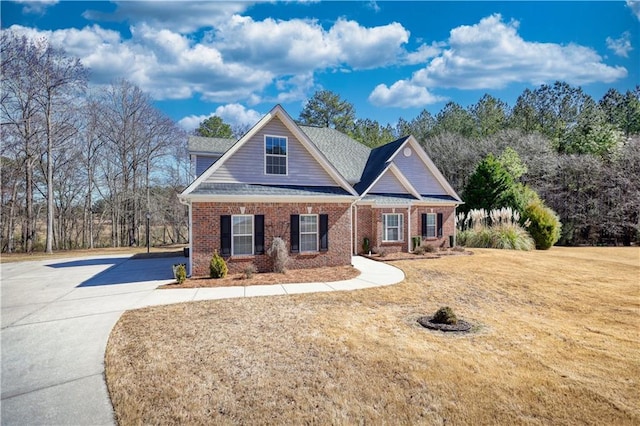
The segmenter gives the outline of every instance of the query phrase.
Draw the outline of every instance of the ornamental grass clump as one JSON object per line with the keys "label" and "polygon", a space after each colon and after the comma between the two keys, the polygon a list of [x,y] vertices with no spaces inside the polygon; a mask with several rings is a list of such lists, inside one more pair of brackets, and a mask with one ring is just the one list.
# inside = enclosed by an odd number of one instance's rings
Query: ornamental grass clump
{"label": "ornamental grass clump", "polygon": [[228,272],[228,268],[225,261],[216,251],[213,256],[210,262],[210,277],[215,279],[220,278],[225,278]]}
{"label": "ornamental grass clump", "polygon": [[520,214],[509,207],[488,211],[481,209],[474,209],[465,214],[461,213],[456,217],[459,230],[457,237],[458,243],[467,247],[519,250],[533,250],[536,245],[530,234],[519,224]]}

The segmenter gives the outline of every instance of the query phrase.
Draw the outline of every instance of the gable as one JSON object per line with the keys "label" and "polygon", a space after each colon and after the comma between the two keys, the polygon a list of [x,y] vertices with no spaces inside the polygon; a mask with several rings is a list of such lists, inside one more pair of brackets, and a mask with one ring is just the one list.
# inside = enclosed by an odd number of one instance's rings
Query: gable
{"label": "gable", "polygon": [[367,193],[376,194],[408,194],[410,193],[400,181],[397,176],[393,174],[389,168],[384,173],[376,182]]}
{"label": "gable", "polygon": [[200,176],[207,169],[220,158],[220,155],[195,155],[195,172],[196,176]]}
{"label": "gable", "polygon": [[[255,133],[230,157],[203,182],[210,183],[239,183],[310,186],[337,186],[336,182],[311,154],[308,150],[300,141],[284,124],[279,117],[274,117]],[[265,139],[266,135],[271,136],[285,137],[287,141],[287,175],[273,175],[265,173]]]}
{"label": "gable", "polygon": [[395,165],[400,169],[402,173],[415,189],[422,195],[451,195],[441,183],[438,178],[427,166],[419,154],[415,146],[411,144],[406,144],[403,148],[398,151],[392,160]]}

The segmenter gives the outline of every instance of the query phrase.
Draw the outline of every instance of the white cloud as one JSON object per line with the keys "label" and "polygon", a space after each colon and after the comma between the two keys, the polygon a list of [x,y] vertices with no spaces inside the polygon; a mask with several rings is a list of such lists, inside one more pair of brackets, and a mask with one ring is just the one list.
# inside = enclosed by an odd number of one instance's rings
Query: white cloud
{"label": "white cloud", "polygon": [[252,109],[248,109],[242,105],[235,103],[223,105],[218,106],[215,111],[208,115],[190,115],[179,120],[177,124],[185,130],[190,131],[196,129],[202,121],[214,115],[220,117],[226,123],[233,127],[238,126],[242,127],[255,125],[262,117],[264,115]]}
{"label": "white cloud", "polygon": [[250,67],[241,63],[225,61],[220,52],[214,47],[196,43],[184,36],[168,30],[158,30],[144,24],[131,28],[132,38],[125,40],[116,32],[103,29],[96,25],[79,30],[75,29],[67,29],[52,31],[41,31],[15,25],[9,29],[31,37],[47,37],[53,45],[64,47],[69,54],[80,58],[85,66],[90,67],[92,83],[107,84],[118,78],[126,78],[148,92],[156,99],[184,99],[200,93],[203,99],[218,102],[228,102],[249,97],[252,93],[262,90],[273,81],[274,76],[271,72]]}
{"label": "white cloud", "polygon": [[440,54],[442,50],[443,43],[437,43],[435,42],[430,45],[422,44],[415,52],[411,52],[406,55],[405,63],[409,64],[415,64],[426,63],[430,59]]}
{"label": "white cloud", "polygon": [[385,106],[405,108],[414,107],[419,107],[444,100],[445,99],[432,94],[423,86],[416,85],[406,80],[401,80],[394,83],[390,88],[383,84],[378,85],[373,91],[368,98],[371,103],[378,106]]}
{"label": "white cloud", "polygon": [[247,1],[172,1],[138,0],[136,1],[116,1],[117,7],[115,11],[110,13],[88,10],[84,12],[83,17],[90,20],[115,21],[127,21],[134,25],[141,23],[145,23],[151,26],[168,29],[182,33],[189,33],[202,28],[211,28],[226,20],[235,14],[243,12],[254,3]]}
{"label": "white cloud", "polygon": [[[501,15],[495,14],[483,19],[477,24],[469,26],[461,26],[451,30],[447,48],[434,58],[423,68],[415,72],[409,80],[402,80],[388,88],[384,85],[376,87],[370,98],[383,106],[386,99],[391,105],[410,88],[421,87],[427,89],[439,87],[465,89],[494,89],[503,88],[511,83],[524,82],[537,85],[542,83],[560,80],[573,84],[586,84],[596,82],[609,83],[627,76],[627,70],[623,67],[613,67],[603,63],[602,59],[593,49],[575,44],[562,45],[553,43],[542,43],[526,41],[518,33],[518,21],[503,22]],[[426,101],[429,97],[423,96]]]}
{"label": "white cloud", "polygon": [[57,4],[60,0],[13,0],[14,3],[23,4],[22,12],[26,14],[41,14],[45,12],[46,8],[53,5]]}
{"label": "white cloud", "polygon": [[631,44],[631,34],[627,31],[622,34],[620,38],[616,39],[610,38],[612,37],[607,37],[606,42],[607,48],[611,50],[618,56],[622,57],[627,58],[629,53],[633,48]]}
{"label": "white cloud", "polygon": [[636,17],[640,20],[640,1],[636,0],[626,0],[626,4],[632,11]]}
{"label": "white cloud", "polygon": [[409,32],[397,23],[382,26],[367,28],[354,21],[338,19],[327,32],[316,20],[295,19],[284,21],[270,18],[260,21],[255,21],[250,17],[235,15],[225,23],[218,26],[214,32],[210,33],[205,41],[218,48],[229,59],[249,63],[255,66],[266,68],[275,73],[293,74],[344,65],[356,69],[372,68],[387,65],[396,61],[404,52],[402,47],[408,40]]}

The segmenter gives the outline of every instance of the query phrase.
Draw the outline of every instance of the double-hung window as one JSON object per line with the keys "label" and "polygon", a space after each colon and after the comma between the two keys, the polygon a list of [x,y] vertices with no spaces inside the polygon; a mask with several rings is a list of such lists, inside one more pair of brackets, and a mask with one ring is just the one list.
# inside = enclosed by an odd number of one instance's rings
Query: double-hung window
{"label": "double-hung window", "polygon": [[394,214],[383,214],[383,241],[388,242],[402,241],[403,231],[403,214],[392,213]]}
{"label": "double-hung window", "polygon": [[265,136],[265,174],[270,175],[287,175],[287,157],[288,149],[286,137],[272,136]]}
{"label": "double-hung window", "polygon": [[318,251],[318,215],[312,214],[310,215],[299,215],[300,223],[300,252],[314,252]]}
{"label": "double-hung window", "polygon": [[426,237],[429,238],[435,238],[436,236],[436,214],[434,213],[427,213],[426,216]]}
{"label": "double-hung window", "polygon": [[253,232],[254,228],[254,215],[232,215],[232,255],[253,255],[254,242],[253,240],[254,236]]}

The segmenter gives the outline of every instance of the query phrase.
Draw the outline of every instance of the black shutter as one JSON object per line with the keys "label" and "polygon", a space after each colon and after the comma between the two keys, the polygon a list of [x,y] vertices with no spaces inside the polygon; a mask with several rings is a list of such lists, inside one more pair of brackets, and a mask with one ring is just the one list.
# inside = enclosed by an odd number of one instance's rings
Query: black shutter
{"label": "black shutter", "polygon": [[427,238],[428,235],[427,230],[427,214],[422,214],[421,217],[421,234],[422,238]]}
{"label": "black shutter", "polygon": [[438,238],[442,238],[443,236],[443,214],[441,213],[437,213],[437,236]]}
{"label": "black shutter", "polygon": [[254,250],[255,254],[264,254],[264,215],[254,215]]}
{"label": "black shutter", "polygon": [[290,251],[293,253],[299,253],[299,215],[291,215],[290,228]]}
{"label": "black shutter", "polygon": [[328,214],[320,214],[319,217],[319,244],[320,242],[319,251],[328,251]]}
{"label": "black shutter", "polygon": [[222,256],[231,256],[231,215],[221,215],[220,218],[220,222],[221,238],[220,236],[221,247],[220,251]]}

